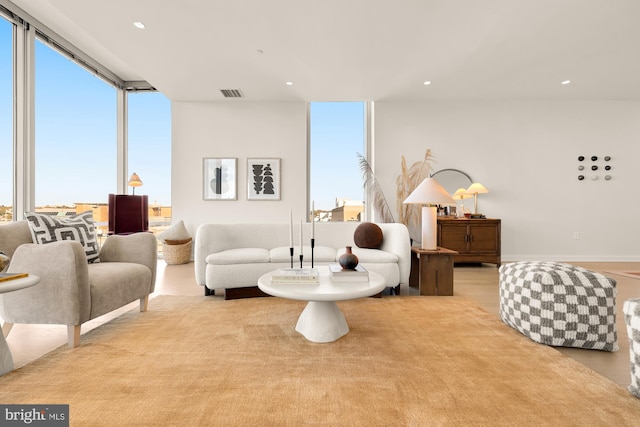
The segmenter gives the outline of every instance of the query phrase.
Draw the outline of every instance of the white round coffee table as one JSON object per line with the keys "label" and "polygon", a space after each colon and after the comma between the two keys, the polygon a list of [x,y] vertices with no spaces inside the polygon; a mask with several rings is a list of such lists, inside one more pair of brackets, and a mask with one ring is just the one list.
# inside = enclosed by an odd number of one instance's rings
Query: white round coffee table
{"label": "white round coffee table", "polygon": [[320,284],[299,283],[271,284],[271,277],[276,271],[265,274],[258,279],[258,287],[264,292],[273,296],[290,299],[308,301],[307,305],[299,317],[295,330],[300,333],[309,341],[320,343],[333,342],[349,332],[349,328],[343,314],[337,306],[336,301],[348,300],[371,296],[379,293],[385,289],[386,285],[384,278],[379,274],[369,271],[369,280],[360,282],[336,282],[332,280],[328,266],[319,266]]}
{"label": "white round coffee table", "polygon": [[[40,282],[40,278],[34,275],[30,275],[23,278],[9,280],[0,282],[0,293],[3,293],[15,291],[33,286]],[[0,331],[0,375],[6,374],[14,369],[14,365],[11,353],[3,333]]]}

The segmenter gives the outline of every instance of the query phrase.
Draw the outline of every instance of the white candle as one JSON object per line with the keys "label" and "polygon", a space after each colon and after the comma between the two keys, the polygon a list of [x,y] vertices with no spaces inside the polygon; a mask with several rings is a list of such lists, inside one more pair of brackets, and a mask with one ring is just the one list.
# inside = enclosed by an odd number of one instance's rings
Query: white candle
{"label": "white candle", "polygon": [[314,239],[315,235],[315,218],[314,201],[312,201],[311,214],[311,239]]}
{"label": "white candle", "polygon": [[290,219],[289,236],[290,248],[294,247],[293,246],[293,230],[292,215],[292,211],[290,211]]}
{"label": "white candle", "polygon": [[303,243],[302,230],[303,232],[302,223],[302,219],[300,222],[300,254],[302,254]]}

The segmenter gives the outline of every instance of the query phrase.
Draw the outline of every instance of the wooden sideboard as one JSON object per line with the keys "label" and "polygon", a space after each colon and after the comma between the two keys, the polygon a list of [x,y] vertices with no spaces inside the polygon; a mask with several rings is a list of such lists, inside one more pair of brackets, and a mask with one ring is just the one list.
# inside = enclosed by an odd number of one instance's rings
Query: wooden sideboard
{"label": "wooden sideboard", "polygon": [[455,257],[455,263],[493,263],[500,267],[501,261],[501,219],[456,219],[452,218],[450,219],[437,219],[438,231],[437,246],[453,250],[459,253]]}

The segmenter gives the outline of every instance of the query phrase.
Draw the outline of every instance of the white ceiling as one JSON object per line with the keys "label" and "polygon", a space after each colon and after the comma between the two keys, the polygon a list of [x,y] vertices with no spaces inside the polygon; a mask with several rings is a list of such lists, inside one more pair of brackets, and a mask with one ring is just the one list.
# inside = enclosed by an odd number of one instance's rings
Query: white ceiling
{"label": "white ceiling", "polygon": [[[640,0],[171,0],[12,0],[14,3],[125,80],[146,80],[172,100],[206,101],[223,99],[219,89],[240,89],[248,100],[302,100],[306,101],[549,98],[570,99],[575,98],[640,99]],[[146,23],[146,30],[134,28],[133,21]],[[429,87],[422,84],[426,79],[433,82]],[[560,85],[569,78],[571,85]]]}

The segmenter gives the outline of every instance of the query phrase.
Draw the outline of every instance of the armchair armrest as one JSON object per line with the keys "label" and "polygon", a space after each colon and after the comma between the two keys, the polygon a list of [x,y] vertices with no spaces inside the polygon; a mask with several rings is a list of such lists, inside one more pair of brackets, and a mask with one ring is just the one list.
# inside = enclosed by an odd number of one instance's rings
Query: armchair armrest
{"label": "armchair armrest", "polygon": [[394,253],[399,257],[400,283],[403,284],[408,284],[409,280],[411,265],[411,249],[409,232],[406,226],[401,223],[377,223],[382,229],[384,237],[383,242],[379,249]]}
{"label": "armchair armrest", "polygon": [[141,232],[127,235],[111,235],[105,241],[100,251],[100,262],[125,262],[142,264],[148,267],[152,273],[152,279],[150,292],[154,292],[156,277],[158,244],[156,238],[152,233],[146,232]]}
{"label": "armchair armrest", "polygon": [[33,243],[20,245],[13,255],[8,271],[16,273],[25,272],[39,276],[41,280],[36,286],[0,295],[0,315],[5,321],[13,323],[32,323],[77,325],[89,320],[91,304],[87,261],[83,246],[77,241],[61,241],[43,245]]}

